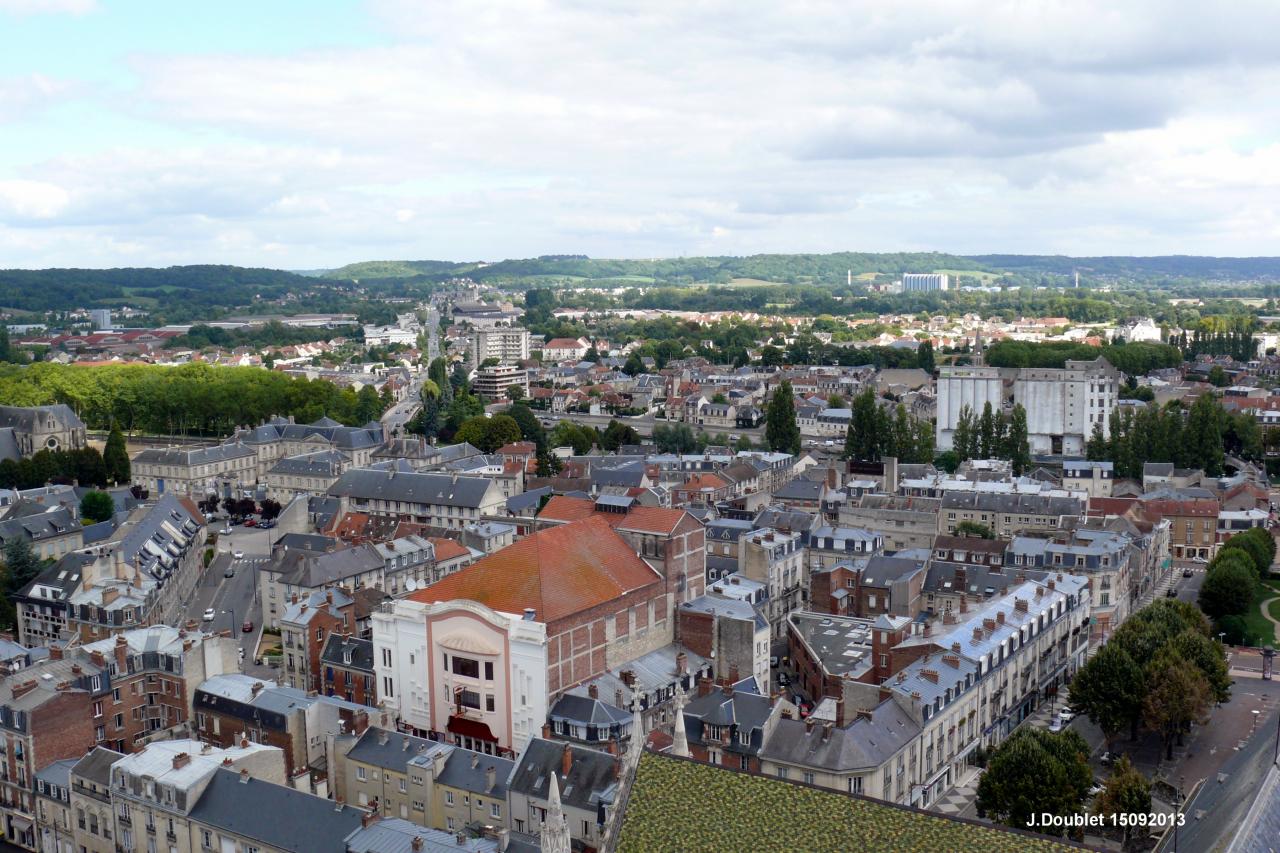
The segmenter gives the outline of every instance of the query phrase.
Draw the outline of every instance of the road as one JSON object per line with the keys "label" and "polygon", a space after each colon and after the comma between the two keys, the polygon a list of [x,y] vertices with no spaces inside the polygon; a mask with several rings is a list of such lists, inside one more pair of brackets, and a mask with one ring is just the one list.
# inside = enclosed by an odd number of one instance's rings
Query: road
{"label": "road", "polygon": [[[229,631],[237,641],[244,654],[243,668],[248,673],[265,677],[274,677],[274,670],[254,665],[253,661],[262,630],[261,605],[256,600],[257,568],[268,561],[275,531],[236,526],[230,535],[220,534],[215,558],[198,583],[193,599],[189,602],[182,621],[193,620],[205,631]],[[253,622],[253,630],[246,633],[241,630],[246,619]],[[203,615],[206,609],[214,610],[214,619],[205,622]],[[232,555],[237,551],[243,552],[243,558],[238,560]],[[224,577],[229,566],[233,570],[231,578]]]}

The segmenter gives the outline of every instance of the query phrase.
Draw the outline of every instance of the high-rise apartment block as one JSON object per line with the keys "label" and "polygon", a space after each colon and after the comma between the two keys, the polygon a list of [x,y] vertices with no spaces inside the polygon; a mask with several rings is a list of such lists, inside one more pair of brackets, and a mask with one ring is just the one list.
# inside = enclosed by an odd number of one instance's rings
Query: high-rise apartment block
{"label": "high-rise apartment block", "polygon": [[904,274],[902,278],[902,292],[939,291],[948,291],[950,286],[949,275],[940,273],[931,274]]}
{"label": "high-rise apartment block", "polygon": [[528,359],[530,355],[530,336],[527,329],[516,327],[477,328],[472,335],[472,365],[479,366],[488,358],[497,358],[500,364],[514,364]]}

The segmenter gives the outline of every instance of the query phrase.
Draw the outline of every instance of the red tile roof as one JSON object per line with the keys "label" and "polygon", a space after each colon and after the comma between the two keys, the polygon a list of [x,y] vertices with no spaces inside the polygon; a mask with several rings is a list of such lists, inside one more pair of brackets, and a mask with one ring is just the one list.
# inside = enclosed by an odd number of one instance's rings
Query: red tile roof
{"label": "red tile roof", "polygon": [[468,548],[455,540],[443,537],[427,537],[433,545],[436,563],[445,562],[462,557],[468,556],[470,552]]}
{"label": "red tile roof", "polygon": [[604,518],[611,527],[641,532],[671,533],[686,514],[684,510],[659,507],[632,506],[625,515],[617,513],[597,513],[593,501],[561,495],[554,495],[537,515],[540,519],[569,522],[596,516]]}
{"label": "red tile roof", "polygon": [[428,602],[469,599],[506,613],[520,613],[526,608],[533,608],[538,621],[556,622],[618,598],[625,594],[660,582],[660,578],[610,526],[602,516],[541,530],[410,596],[414,600]]}

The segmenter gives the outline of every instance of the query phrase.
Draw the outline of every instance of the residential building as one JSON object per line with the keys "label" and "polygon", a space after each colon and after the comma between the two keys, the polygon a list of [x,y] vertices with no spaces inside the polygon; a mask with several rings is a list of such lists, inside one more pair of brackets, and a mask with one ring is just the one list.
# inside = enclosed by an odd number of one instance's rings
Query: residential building
{"label": "residential building", "polygon": [[35,774],[35,836],[37,840],[34,849],[54,853],[69,853],[73,850],[74,836],[70,798],[70,772],[77,760],[68,758],[55,761],[39,769]]}
{"label": "residential building", "polygon": [[808,600],[808,571],[805,564],[803,544],[799,533],[784,533],[771,530],[756,530],[742,539],[739,557],[739,573],[742,577],[767,585],[767,595],[762,610],[771,627],[774,639],[782,639],[785,635],[785,618],[788,613],[803,606]]}
{"label": "residential building", "polygon": [[115,822],[111,800],[111,769],[115,762],[124,757],[122,753],[98,746],[75,762],[69,773],[70,805],[75,823],[73,832],[76,853],[117,853],[115,842]]}
{"label": "residential building", "polygon": [[499,401],[508,399],[508,391],[512,386],[519,387],[521,394],[521,400],[529,396],[529,383],[528,370],[506,363],[477,369],[472,381],[472,391],[487,401]]}
{"label": "residential building", "polygon": [[84,528],[75,511],[62,505],[47,506],[23,500],[9,506],[4,517],[0,522],[0,547],[14,540],[25,541],[39,560],[58,559],[72,551],[82,548],[84,544]]}
{"label": "residential building", "polygon": [[[739,680],[734,675],[753,676],[760,690],[765,690],[770,683],[771,627],[757,603],[712,592],[680,605],[677,611],[676,639],[682,646],[714,663],[713,675],[716,681],[733,683]],[[740,580],[736,575],[722,582],[730,586]]]}
{"label": "residential building", "polygon": [[342,634],[330,633],[326,639],[324,648],[320,656],[319,664],[322,675],[321,688],[324,695],[341,697],[355,704],[371,706],[377,705],[374,665],[373,661],[374,653],[372,641]]}
{"label": "residential building", "polygon": [[297,495],[325,494],[350,465],[349,459],[339,451],[329,449],[282,458],[267,471],[265,480],[269,497],[285,505]]}
{"label": "residential building", "polygon": [[238,442],[201,447],[147,448],[135,455],[131,461],[131,482],[155,495],[175,494],[200,501],[211,495],[222,497],[237,497],[258,482],[257,455],[253,448]]}
{"label": "residential building", "polygon": [[844,527],[861,529],[881,536],[885,553],[931,547],[938,532],[938,520],[941,508],[941,499],[908,497],[896,495],[864,494],[860,499],[842,503],[839,512],[839,524]]}
{"label": "residential building", "polygon": [[817,570],[831,567],[840,562],[866,557],[880,551],[883,546],[883,538],[876,533],[863,529],[823,525],[810,531],[805,548],[806,552],[805,560],[811,573]]}
{"label": "residential building", "polygon": [[535,830],[547,819],[548,810],[555,802],[562,809],[572,840],[584,848],[600,849],[606,811],[614,802],[618,792],[618,779],[621,769],[619,759],[614,755],[565,743],[535,737],[520,756],[508,782],[508,795],[512,829],[519,833]]}
{"label": "residential building", "polygon": [[472,332],[471,364],[477,368],[487,360],[493,358],[497,359],[499,364],[518,364],[530,359],[530,334],[528,330],[520,327],[495,327],[491,328],[477,328]]}
{"label": "residential building", "polygon": [[328,417],[324,417],[310,424],[295,424],[292,418],[273,417],[261,425],[237,430],[226,444],[241,444],[254,450],[257,455],[256,482],[265,482],[267,471],[282,458],[325,450],[337,450],[349,459],[353,468],[370,465],[374,453],[386,442],[387,436],[383,425],[377,421],[361,426],[346,426]]}
{"label": "residential building", "polygon": [[1057,531],[1066,528],[1069,523],[1083,517],[1087,502],[1073,497],[1055,497],[1042,495],[948,492],[943,495],[937,519],[937,533],[954,534],[960,524],[967,521],[987,528],[997,537],[1005,538],[1031,530]]}
{"label": "residential building", "polygon": [[948,291],[950,286],[950,278],[948,274],[940,273],[923,274],[919,273],[907,273],[902,276],[902,292]]}
{"label": "residential building", "polygon": [[1064,460],[1062,487],[1067,490],[1086,492],[1091,497],[1111,497],[1114,478],[1114,464],[1109,461],[1081,460]]}
{"label": "residential building", "polygon": [[500,515],[505,499],[499,487],[488,478],[429,473],[415,473],[352,467],[329,489],[328,494],[342,499],[344,507],[377,516],[396,517],[406,521],[447,529],[461,530],[466,524],[478,521],[484,516]]}
{"label": "residential building", "polygon": [[703,762],[756,772],[760,771],[759,753],[763,745],[766,731],[772,728],[784,713],[795,713],[794,707],[786,700],[772,700],[769,695],[743,690],[731,684],[718,686],[703,678],[698,684],[697,691],[682,709],[688,750],[691,757]]}
{"label": "residential building", "polygon": [[342,589],[333,587],[311,591],[291,600],[284,608],[278,620],[283,650],[283,674],[288,686],[304,691],[320,691],[324,687],[320,659],[329,637],[333,635],[351,636],[356,632],[355,600]]}

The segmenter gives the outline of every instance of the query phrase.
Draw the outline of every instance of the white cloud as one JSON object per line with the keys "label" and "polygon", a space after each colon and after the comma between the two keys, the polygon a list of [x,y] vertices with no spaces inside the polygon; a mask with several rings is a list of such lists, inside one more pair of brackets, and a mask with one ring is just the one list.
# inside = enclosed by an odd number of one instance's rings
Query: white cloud
{"label": "white cloud", "polygon": [[0,0],[0,13],[6,13],[18,15],[61,14],[82,15],[94,11],[97,7],[96,0]]}
{"label": "white cloud", "polygon": [[[1185,2],[834,2],[775,3],[703,0],[678,5],[546,0],[499,3],[376,1],[371,5],[389,40],[385,46],[272,55],[138,53],[129,59],[138,87],[108,107],[190,136],[189,147],[117,146],[92,155],[17,164],[13,178],[64,192],[58,204],[0,203],[0,227],[60,229],[59,239],[29,252],[128,251],[162,260],[241,260],[311,266],[372,256],[493,258],[562,251],[638,256],[699,252],[882,250],[1265,253],[1274,239],[1277,205],[1280,60],[1270,42],[1280,23],[1280,5],[1247,1],[1220,8]],[[0,117],[28,115],[40,87],[25,77],[16,97],[0,82]],[[211,131],[224,142],[198,144]]]}

